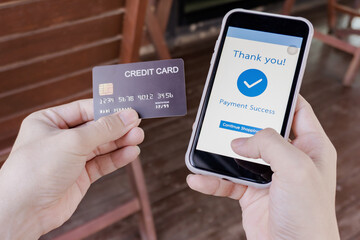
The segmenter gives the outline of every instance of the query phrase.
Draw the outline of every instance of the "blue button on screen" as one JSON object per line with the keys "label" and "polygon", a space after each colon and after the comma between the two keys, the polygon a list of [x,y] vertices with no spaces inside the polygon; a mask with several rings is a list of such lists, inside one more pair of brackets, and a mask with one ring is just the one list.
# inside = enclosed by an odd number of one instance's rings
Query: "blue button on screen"
{"label": "blue button on screen", "polygon": [[262,130],[262,129],[245,125],[229,122],[221,120],[219,128],[230,130],[244,133],[254,135],[259,131]]}

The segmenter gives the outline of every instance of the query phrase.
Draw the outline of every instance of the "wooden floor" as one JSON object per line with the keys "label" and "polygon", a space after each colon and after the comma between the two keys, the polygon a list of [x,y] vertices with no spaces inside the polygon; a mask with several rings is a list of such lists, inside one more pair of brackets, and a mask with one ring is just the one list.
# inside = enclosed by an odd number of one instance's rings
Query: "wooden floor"
{"label": "wooden floor", "polygon": [[[184,156],[208,69],[215,39],[201,40],[195,44],[175,49],[173,55],[184,59],[185,63],[188,104],[188,113],[186,117],[149,120],[141,122],[146,134],[146,139],[142,146],[142,161],[153,210],[157,232],[159,240],[219,240],[246,239],[241,223],[241,212],[237,202],[232,200],[206,196],[192,191],[186,186],[185,179],[188,173],[184,163]],[[338,150],[338,161],[337,212],[341,235],[343,240],[360,239],[360,162],[360,75],[352,88],[345,88],[340,84],[351,56],[324,45],[315,39],[312,46],[301,93],[312,105],[323,126]],[[87,220],[100,215],[113,208],[118,204],[130,198],[129,184],[124,170],[120,170],[94,184],[72,218],[62,227],[42,237],[42,239],[50,239],[61,232],[74,228]],[[113,239],[129,240],[140,239],[137,227],[137,221],[136,216],[132,216],[88,238],[88,240]],[[325,28],[325,9],[318,10],[302,14],[313,22],[317,28]]]}

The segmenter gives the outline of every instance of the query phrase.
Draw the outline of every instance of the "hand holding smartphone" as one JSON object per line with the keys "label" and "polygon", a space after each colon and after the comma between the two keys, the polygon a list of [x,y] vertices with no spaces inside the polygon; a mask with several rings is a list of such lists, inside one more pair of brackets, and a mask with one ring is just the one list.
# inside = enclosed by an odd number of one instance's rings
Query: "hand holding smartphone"
{"label": "hand holding smartphone", "polygon": [[270,166],[261,159],[251,159],[240,156],[233,152],[230,145],[232,140],[241,137],[249,137],[266,128],[273,128],[285,138],[289,136],[295,106],[303,75],[313,33],[313,26],[306,19],[238,9],[229,12],[224,18],[221,31],[215,47],[207,80],[186,157],[186,164],[192,172],[201,174],[217,176],[234,182],[257,187],[267,187],[271,182],[272,172]]}

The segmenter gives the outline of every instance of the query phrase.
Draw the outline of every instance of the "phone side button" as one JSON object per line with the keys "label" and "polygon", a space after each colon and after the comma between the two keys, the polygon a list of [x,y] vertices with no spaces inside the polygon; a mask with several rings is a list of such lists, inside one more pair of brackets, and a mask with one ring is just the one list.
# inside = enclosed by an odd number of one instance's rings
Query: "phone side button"
{"label": "phone side button", "polygon": [[210,65],[213,65],[215,57],[215,53],[213,53],[210,63]]}
{"label": "phone side button", "polygon": [[217,39],[217,40],[214,47],[214,51],[216,51],[218,47],[219,43],[219,39]]}

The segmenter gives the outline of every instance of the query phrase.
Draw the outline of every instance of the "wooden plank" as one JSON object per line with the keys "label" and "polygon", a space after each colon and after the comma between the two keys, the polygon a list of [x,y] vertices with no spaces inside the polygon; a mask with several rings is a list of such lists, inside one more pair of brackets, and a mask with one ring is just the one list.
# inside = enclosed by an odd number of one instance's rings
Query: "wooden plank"
{"label": "wooden plank", "polygon": [[122,219],[123,219],[140,210],[140,205],[138,199],[133,199],[128,202],[123,204],[115,209],[79,227],[53,239],[56,240],[80,239],[82,239],[93,234]]}
{"label": "wooden plank", "polygon": [[329,31],[332,32],[335,30],[337,22],[337,14],[335,6],[336,6],[336,1],[338,0],[328,0],[327,13],[328,11],[328,19],[327,17],[328,23]]}
{"label": "wooden plank", "polygon": [[62,0],[52,1],[43,0],[39,1],[14,1],[14,6],[7,4],[2,7],[0,6],[0,20],[1,24],[0,33],[0,37],[12,34],[30,31],[51,26],[65,22],[67,22],[98,15],[105,12],[120,8],[124,6],[124,0],[92,0],[90,4],[88,0],[79,0],[75,1],[71,0]]}
{"label": "wooden plank", "polygon": [[352,54],[355,52],[356,48],[356,47],[348,43],[330,35],[324,34],[318,31],[315,31],[314,34],[314,38],[320,40],[326,44],[330,45],[331,46],[337,48],[350,54]]}
{"label": "wooden plank", "polygon": [[[241,210],[238,202],[230,199],[213,197],[197,193],[186,187],[183,191],[179,191],[178,193],[168,197],[159,202],[154,208],[155,218],[159,233],[159,239],[185,239],[190,240],[207,239],[225,239],[229,235],[226,231],[229,226],[236,224],[239,229],[240,234],[232,239],[245,239],[245,233],[241,226]],[[204,235],[213,234],[217,231],[219,232],[223,231],[220,238],[205,238]],[[184,173],[187,172],[183,166]]]}
{"label": "wooden plank", "polygon": [[344,5],[338,4],[334,4],[334,7],[336,10],[346,14],[348,14],[352,16],[360,17],[360,13],[356,10],[350,7],[348,7]]}
{"label": "wooden plank", "polygon": [[5,156],[7,156],[10,152],[15,141],[17,134],[13,135],[9,138],[4,139],[0,140],[0,162],[5,160],[4,157]]}
{"label": "wooden plank", "polygon": [[10,146],[12,146],[2,142],[3,141],[7,141],[7,139],[13,140],[15,138],[13,138],[18,132],[21,125],[21,123],[23,120],[28,114],[22,114],[18,116],[13,118],[9,118],[8,120],[1,122],[0,127],[0,132],[2,133],[0,137],[0,149],[6,148]]}
{"label": "wooden plank", "polygon": [[[80,69],[83,69],[95,66],[118,58],[118,54],[120,46],[120,40],[112,42],[90,48],[77,51],[61,56],[27,65],[17,68],[11,69],[7,71],[0,72],[0,99],[4,97],[15,93],[20,92],[29,87],[35,87],[34,84],[39,83],[46,83],[46,80],[54,78],[58,78],[66,74],[74,72]],[[71,62],[73,64],[67,64]]]}
{"label": "wooden plank", "polygon": [[[64,224],[61,229],[57,229],[42,237],[40,239],[44,240],[45,239],[53,240],[56,236],[60,236],[64,232],[70,231],[84,224],[90,220],[94,219],[116,208],[121,204],[129,201],[129,199],[133,199],[134,195],[132,194],[127,175],[125,169],[123,168],[115,172],[100,179],[96,183],[92,184],[90,188],[71,219]],[[129,222],[133,222],[134,224],[132,228],[138,236],[137,216],[134,218],[129,216],[129,217],[122,221],[117,222],[103,230],[105,231],[123,224],[129,224]],[[122,239],[118,235],[114,239]],[[108,239],[108,237],[104,237],[96,239]],[[134,222],[130,219],[136,220]],[[96,236],[96,234],[90,237]]]}
{"label": "wooden plank", "polygon": [[28,109],[32,109],[45,103],[53,101],[57,99],[61,99],[68,96],[81,92],[85,90],[91,89],[92,85],[92,76],[91,71],[75,76],[71,77],[60,82],[57,82],[26,91],[14,95],[8,96],[2,99],[0,103],[0,116],[8,116],[14,114],[18,112],[26,111]]}
{"label": "wooden plank", "polygon": [[151,41],[154,45],[157,53],[160,58],[163,59],[171,59],[171,56],[166,42],[164,36],[161,26],[156,16],[155,16],[153,11],[149,8],[148,7],[146,18],[146,24],[148,32],[148,36],[150,37]]}
{"label": "wooden plank", "polygon": [[[143,28],[145,20],[147,6],[148,0],[128,0],[126,3],[126,13],[124,19],[124,24],[123,39],[121,49],[120,59],[119,59],[121,63],[125,63],[138,61],[139,57],[139,51],[143,32]],[[131,16],[139,16],[136,18]]]}
{"label": "wooden plank", "polygon": [[339,228],[343,231],[340,231],[341,240],[342,239],[359,239],[359,237],[355,237],[360,235],[359,232],[360,216],[359,212],[360,208],[360,203],[359,201],[355,201],[354,203],[350,205],[345,209],[338,214],[338,222]]}
{"label": "wooden plank", "polygon": [[343,80],[343,85],[346,86],[350,87],[354,81],[355,79],[355,77],[358,72],[360,60],[360,48],[358,47],[354,53],[354,56],[347,70]]}
{"label": "wooden plank", "polygon": [[22,116],[24,118],[31,113],[36,111],[58,105],[63,104],[85,98],[91,98],[92,96],[92,89],[90,88],[86,88],[81,91],[74,94],[67,96],[66,94],[63,98],[55,99],[50,102],[45,102],[39,105],[36,105],[32,108],[26,109],[22,111],[17,112],[9,116],[4,116],[0,119],[0,123],[4,123],[10,121],[12,121],[21,117]]}
{"label": "wooden plank", "polygon": [[[119,13],[117,15],[109,16],[105,18],[98,19],[74,25],[64,28],[56,29],[29,36],[0,43],[0,65],[5,65],[20,61],[31,59],[37,56],[45,55],[64,50],[92,42],[93,42],[119,35],[122,30],[122,24],[123,14]],[[2,67],[6,69],[6,65]]]}
{"label": "wooden plank", "polygon": [[8,5],[15,2],[25,1],[23,0],[0,0],[0,7],[2,7],[6,5]]}
{"label": "wooden plank", "polygon": [[158,0],[157,4],[156,5],[156,15],[157,17],[162,30],[163,36],[166,32],[166,29],[168,24],[169,16],[171,11],[172,3],[173,5],[173,0]]}
{"label": "wooden plank", "polygon": [[8,157],[7,153],[6,155],[0,155],[0,170],[3,164],[6,160]]}
{"label": "wooden plank", "polygon": [[288,15],[290,15],[293,8],[293,6],[295,2],[295,0],[285,0],[285,2],[284,2],[281,14]]}
{"label": "wooden plank", "polygon": [[129,175],[131,184],[136,197],[139,199],[139,203],[141,207],[141,217],[139,218],[140,230],[141,235],[143,239],[150,240],[157,240],[154,224],[154,220],[152,214],[148,193],[144,177],[142,165],[138,156],[137,159],[132,162],[126,167],[128,175]]}

